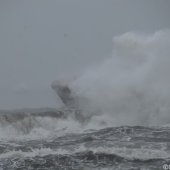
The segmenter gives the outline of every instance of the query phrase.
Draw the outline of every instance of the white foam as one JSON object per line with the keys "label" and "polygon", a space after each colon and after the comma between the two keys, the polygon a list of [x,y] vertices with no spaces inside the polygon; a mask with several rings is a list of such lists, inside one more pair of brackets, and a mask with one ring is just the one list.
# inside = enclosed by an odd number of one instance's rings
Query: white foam
{"label": "white foam", "polygon": [[12,151],[4,153],[0,155],[0,159],[8,158],[13,157],[17,158],[30,157],[43,156],[50,155],[54,155],[58,154],[59,156],[59,154],[63,155],[64,154],[68,154],[68,152],[64,150],[59,149],[56,151],[53,150],[49,148],[43,148],[39,149],[32,149],[32,151],[28,152],[24,152],[20,150],[18,151]]}
{"label": "white foam", "polygon": [[28,117],[23,120],[19,120],[19,121],[12,124],[10,124],[3,126],[1,124],[0,131],[0,140],[28,140],[43,139],[53,137],[59,137],[67,134],[68,133],[80,133],[84,131],[81,124],[77,121],[71,118],[65,119],[60,119],[49,117],[35,117],[30,120],[30,118]]}

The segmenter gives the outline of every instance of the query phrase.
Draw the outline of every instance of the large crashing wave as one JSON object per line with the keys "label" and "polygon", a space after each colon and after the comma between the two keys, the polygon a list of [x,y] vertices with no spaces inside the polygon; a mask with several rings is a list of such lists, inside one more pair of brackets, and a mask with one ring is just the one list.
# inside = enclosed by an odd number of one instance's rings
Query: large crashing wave
{"label": "large crashing wave", "polygon": [[[96,67],[89,70],[83,75],[71,84],[71,87],[76,95],[81,98],[85,98],[87,102],[81,103],[83,110],[85,116],[91,114],[92,120],[109,122],[113,125],[121,125],[128,124],[132,125],[136,124],[145,125],[157,125],[170,123],[170,74],[170,30],[165,30],[163,31],[159,31],[151,35],[138,34],[130,32],[124,34],[113,38],[113,56]],[[93,116],[94,112],[96,116]]]}
{"label": "large crashing wave", "polygon": [[[132,33],[126,33],[120,36],[114,37],[113,42],[113,56],[102,63],[86,71],[82,76],[68,84],[64,84],[66,88],[63,88],[63,83],[59,84],[52,84],[52,88],[56,91],[61,93],[59,96],[67,107],[59,110],[50,110],[52,109],[34,111],[30,110],[16,111],[14,113],[8,112],[0,112],[0,139],[12,138],[16,138],[16,135],[19,139],[23,137],[26,138],[43,138],[55,135],[59,136],[71,132],[82,132],[87,130],[104,128],[109,126],[132,125],[161,125],[170,124],[170,75],[170,30],[156,32],[152,35],[143,35]],[[69,106],[71,110],[68,109]]]}

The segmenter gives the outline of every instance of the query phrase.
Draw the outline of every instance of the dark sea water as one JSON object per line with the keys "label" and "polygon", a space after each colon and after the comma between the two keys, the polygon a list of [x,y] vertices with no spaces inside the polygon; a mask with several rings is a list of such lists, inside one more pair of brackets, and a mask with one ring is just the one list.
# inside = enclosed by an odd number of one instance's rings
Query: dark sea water
{"label": "dark sea water", "polygon": [[34,110],[7,112],[1,110],[0,119],[0,170],[78,170],[158,170],[169,169],[167,167],[170,163],[170,127],[154,127],[132,126],[108,127],[102,127],[94,129],[89,128],[85,128],[85,125],[76,124],[76,121],[69,120],[64,113],[54,110],[45,110]]}

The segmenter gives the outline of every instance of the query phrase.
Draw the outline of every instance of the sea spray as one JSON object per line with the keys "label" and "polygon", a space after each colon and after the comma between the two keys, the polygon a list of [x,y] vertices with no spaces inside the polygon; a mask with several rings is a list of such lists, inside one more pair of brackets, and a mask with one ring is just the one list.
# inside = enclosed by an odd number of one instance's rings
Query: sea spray
{"label": "sea spray", "polygon": [[[58,109],[26,109],[0,112],[0,169],[10,170],[19,169],[49,169],[53,170],[58,169],[104,169],[130,170],[133,169],[161,169],[170,165],[170,150],[169,146],[170,138],[170,128],[166,127],[155,127],[139,126],[140,125],[163,125],[169,123],[170,99],[169,84],[169,37],[169,31],[160,31],[151,36],[141,35],[129,33],[114,38],[113,49],[113,56],[98,66],[89,70],[77,80],[65,84],[60,80],[61,84],[52,84],[53,89],[58,93],[61,92],[59,96],[62,100],[65,107]],[[82,117],[82,121],[75,116],[71,116],[78,109]],[[75,107],[70,111],[70,105]],[[73,98],[75,102],[70,102]],[[118,125],[122,125],[119,127],[113,127]],[[122,126],[127,124],[131,126]]]}
{"label": "sea spray", "polygon": [[159,31],[151,35],[138,34],[130,32],[113,38],[113,53],[112,57],[107,59],[101,64],[93,69],[88,70],[80,77],[70,85],[76,95],[80,98],[84,98],[87,102],[79,102],[85,116],[91,114],[93,120],[94,119],[100,120],[100,116],[102,121],[109,122],[113,125],[157,125],[170,123],[170,93],[169,89],[170,85],[170,75],[169,77],[170,69],[170,30],[165,30],[163,31]]}
{"label": "sea spray", "polygon": [[69,116],[58,116],[49,110],[45,111],[45,115],[41,109],[32,114],[31,111],[24,111],[24,113],[16,111],[16,114],[10,112],[8,113],[1,113],[0,118],[1,119],[0,128],[1,139],[10,138],[35,138],[45,138],[54,135],[61,136],[68,132],[82,132],[91,129],[101,129],[109,126],[136,125],[161,125],[170,124],[170,93],[169,89],[170,85],[170,80],[169,76],[170,68],[170,58],[169,54],[170,50],[170,33],[169,29],[164,31],[159,31],[151,35],[142,35],[134,33],[127,33],[113,38],[113,55],[109,58],[99,65],[87,70],[82,76],[73,81],[69,81],[65,84],[71,89],[71,94],[76,102],[75,108],[72,108],[73,113],[78,110],[80,115],[72,116],[72,114],[67,108],[54,111],[57,113],[61,112]]}

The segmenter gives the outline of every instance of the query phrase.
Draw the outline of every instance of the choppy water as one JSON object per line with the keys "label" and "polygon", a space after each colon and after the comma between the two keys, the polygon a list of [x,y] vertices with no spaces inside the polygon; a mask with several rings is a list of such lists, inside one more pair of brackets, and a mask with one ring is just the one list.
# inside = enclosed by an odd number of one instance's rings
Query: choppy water
{"label": "choppy water", "polygon": [[66,118],[66,113],[53,110],[42,110],[38,111],[12,112],[2,112],[0,115],[0,126],[1,130],[0,145],[0,169],[3,170],[48,170],[107,170],[111,169],[116,170],[159,170],[163,169],[163,165],[170,163],[170,127],[154,127],[132,126],[110,127],[102,127],[95,129],[85,128],[86,125],[82,125],[71,122],[71,124],[77,124],[73,127],[68,125],[71,119]]}
{"label": "choppy water", "polygon": [[[168,170],[170,162],[170,127],[164,125],[170,124],[170,93],[169,89],[170,85],[169,70],[170,60],[169,56],[170,50],[170,30],[156,32],[151,36],[128,33],[118,36],[113,39],[113,56],[107,60],[95,67],[90,69],[77,79],[71,82],[58,84],[52,83],[52,87],[57,93],[67,108],[66,110],[47,109],[10,111],[0,111],[0,170],[101,170]],[[120,126],[122,125],[132,125],[130,126]],[[58,86],[62,89],[57,90]]]}

